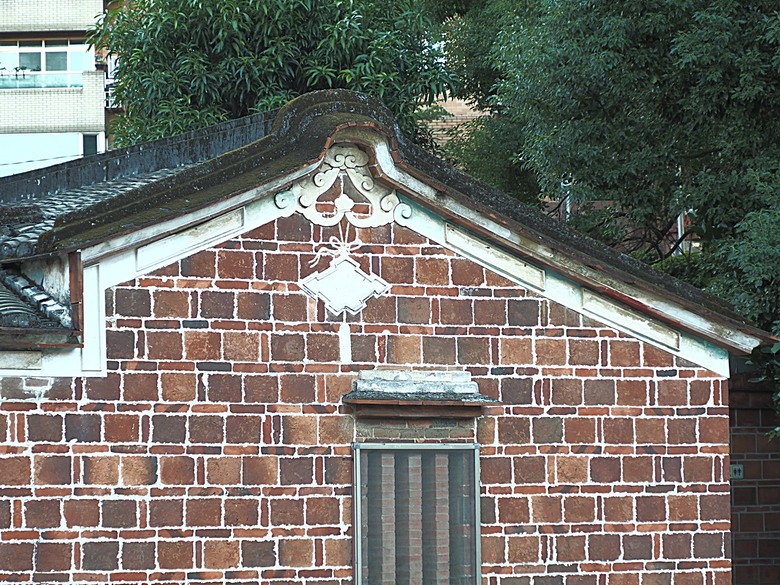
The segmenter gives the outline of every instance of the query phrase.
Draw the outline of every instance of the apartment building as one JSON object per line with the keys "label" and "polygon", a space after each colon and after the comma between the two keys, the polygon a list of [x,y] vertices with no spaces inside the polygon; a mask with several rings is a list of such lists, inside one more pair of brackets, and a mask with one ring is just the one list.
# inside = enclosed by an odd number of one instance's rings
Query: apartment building
{"label": "apartment building", "polygon": [[103,0],[3,0],[0,4],[0,176],[15,174],[104,151],[106,143],[105,120],[104,71],[96,69],[94,52],[86,45],[85,32],[103,10]]}

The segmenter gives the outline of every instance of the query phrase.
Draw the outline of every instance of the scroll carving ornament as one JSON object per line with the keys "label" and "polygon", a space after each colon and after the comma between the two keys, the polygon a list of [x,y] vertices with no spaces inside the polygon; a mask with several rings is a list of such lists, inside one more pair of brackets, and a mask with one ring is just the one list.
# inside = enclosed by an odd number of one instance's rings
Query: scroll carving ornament
{"label": "scroll carving ornament", "polygon": [[[356,227],[361,228],[377,227],[393,222],[397,213],[406,219],[411,215],[411,208],[400,201],[395,191],[375,182],[368,167],[369,159],[367,154],[356,146],[351,144],[332,146],[326,153],[319,171],[311,177],[304,179],[293,185],[290,189],[277,194],[274,202],[281,210],[293,206],[313,223],[325,227],[338,225],[343,218]],[[325,212],[318,208],[318,203],[324,194],[332,192],[335,186],[339,193],[332,202],[332,208]],[[348,181],[354,189],[364,201],[356,200],[348,192],[344,181]],[[359,211],[354,208],[361,203],[368,204],[368,212]]]}

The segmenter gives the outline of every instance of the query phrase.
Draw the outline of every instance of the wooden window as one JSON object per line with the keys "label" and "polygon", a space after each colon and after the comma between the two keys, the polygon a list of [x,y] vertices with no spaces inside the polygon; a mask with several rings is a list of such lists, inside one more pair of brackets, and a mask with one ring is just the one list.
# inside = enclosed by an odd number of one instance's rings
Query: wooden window
{"label": "wooden window", "polygon": [[478,487],[479,481],[479,447],[472,444],[362,444],[355,444],[355,467],[356,585],[478,585],[480,572]]}

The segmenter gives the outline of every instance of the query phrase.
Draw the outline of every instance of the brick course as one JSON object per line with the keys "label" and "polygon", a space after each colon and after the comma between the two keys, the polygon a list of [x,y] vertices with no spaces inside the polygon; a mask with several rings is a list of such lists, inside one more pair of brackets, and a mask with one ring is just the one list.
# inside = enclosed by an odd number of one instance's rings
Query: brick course
{"label": "brick course", "polygon": [[[109,376],[104,379],[38,381],[51,387],[45,400],[27,399],[31,380],[3,380],[0,425],[4,447],[0,460],[0,580],[131,582],[182,582],[196,574],[212,582],[351,583],[352,442],[358,440],[480,441],[483,576],[490,585],[726,584],[729,579],[728,411],[725,382],[717,376],[549,302],[401,228],[363,230],[357,258],[391,282],[391,293],[370,301],[361,315],[348,317],[352,362],[342,364],[335,321],[297,286],[318,243],[332,235],[293,216],[108,291]],[[483,393],[503,401],[478,420],[354,420],[340,401],[360,370],[380,366],[469,370]]]}

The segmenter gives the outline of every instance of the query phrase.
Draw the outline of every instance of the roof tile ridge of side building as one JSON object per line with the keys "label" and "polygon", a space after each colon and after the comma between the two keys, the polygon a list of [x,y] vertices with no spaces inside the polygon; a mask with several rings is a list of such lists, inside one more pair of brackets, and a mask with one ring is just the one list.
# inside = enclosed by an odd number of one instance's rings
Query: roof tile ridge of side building
{"label": "roof tile ridge of side building", "polygon": [[245,145],[265,136],[275,116],[276,110],[270,110],[176,135],[83,157],[63,163],[0,178],[0,206],[16,203],[33,201],[45,196],[82,188],[121,178],[127,178],[160,170],[190,165],[205,161]]}

